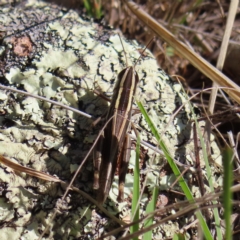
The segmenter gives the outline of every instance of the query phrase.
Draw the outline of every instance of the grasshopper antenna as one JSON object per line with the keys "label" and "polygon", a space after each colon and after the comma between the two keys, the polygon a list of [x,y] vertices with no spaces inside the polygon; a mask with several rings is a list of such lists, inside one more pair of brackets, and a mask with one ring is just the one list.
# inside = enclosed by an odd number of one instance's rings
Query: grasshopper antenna
{"label": "grasshopper antenna", "polygon": [[[137,60],[135,64],[134,65],[134,69],[141,58],[142,58],[143,54],[152,42],[154,38],[155,37],[153,37],[144,48]],[[118,34],[119,38],[122,45],[123,50],[125,57],[127,66],[128,68],[127,54],[124,47],[122,40],[122,39],[119,33]]]}
{"label": "grasshopper antenna", "polygon": [[123,50],[125,57],[127,67],[128,67],[128,63],[125,49],[120,35],[118,32],[118,35],[120,39],[120,40]]}
{"label": "grasshopper antenna", "polygon": [[140,60],[143,56],[143,55],[146,50],[150,45],[153,41],[154,40],[154,36],[147,44],[144,48],[137,60],[135,64],[134,65],[134,69],[136,65]]}
{"label": "grasshopper antenna", "polygon": [[[142,57],[144,53],[149,46],[152,42],[154,39],[154,37],[153,37],[144,48],[137,60],[135,64],[134,65],[134,69],[136,65]],[[125,49],[120,35],[118,32],[118,35],[120,39],[120,40],[123,50],[125,56],[126,62],[127,67],[128,67],[128,63]]]}

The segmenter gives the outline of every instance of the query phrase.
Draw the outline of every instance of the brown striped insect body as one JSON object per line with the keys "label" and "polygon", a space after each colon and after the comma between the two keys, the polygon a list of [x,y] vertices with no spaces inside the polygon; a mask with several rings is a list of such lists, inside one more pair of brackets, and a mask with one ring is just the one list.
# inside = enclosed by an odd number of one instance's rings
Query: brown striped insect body
{"label": "brown striped insect body", "polygon": [[131,116],[133,100],[139,79],[137,72],[135,70],[136,63],[134,66],[131,66],[124,69],[118,74],[118,78],[114,88],[113,95],[106,119],[109,122],[104,131],[96,147],[94,157],[94,166],[95,170],[94,175],[94,187],[97,191],[97,200],[100,204],[104,203],[109,193],[117,166],[119,167],[119,188],[118,201],[122,201],[123,199],[124,184],[130,156],[130,138],[128,134]]}

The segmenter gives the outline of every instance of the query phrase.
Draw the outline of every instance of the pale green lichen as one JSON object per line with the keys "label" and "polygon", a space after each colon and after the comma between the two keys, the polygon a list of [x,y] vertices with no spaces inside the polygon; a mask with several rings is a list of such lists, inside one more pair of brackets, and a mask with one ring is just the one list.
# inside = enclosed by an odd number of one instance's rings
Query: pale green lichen
{"label": "pale green lichen", "polygon": [[[93,88],[98,88],[108,96],[112,93],[117,74],[127,65],[120,40],[117,34],[113,31],[86,20],[80,18],[76,12],[72,11],[65,13],[58,8],[39,1],[28,1],[28,9],[1,9],[0,22],[4,22],[4,26],[11,26],[6,29],[7,35],[14,34],[5,39],[0,53],[6,64],[3,73],[9,84],[21,88],[31,93],[50,98],[69,106],[80,109],[96,117],[100,116],[108,110],[108,103],[92,93]],[[49,103],[41,101],[15,93],[8,94],[0,90],[1,110],[7,111],[5,116],[0,116],[1,127],[0,132],[0,153],[23,165],[54,175],[66,181],[70,181],[72,174],[83,159],[94,141],[100,129],[90,127],[93,121],[68,110],[62,109]],[[1,220],[17,224],[16,231],[11,228],[0,228],[1,239],[19,239],[19,235],[26,239],[33,239],[40,234],[48,223],[53,227],[46,239],[67,239],[80,237],[95,238],[105,231],[105,226],[108,221],[97,212],[93,215],[92,205],[80,195],[71,192],[68,197],[69,201],[60,204],[60,214],[54,222],[49,221],[57,199],[62,196],[64,190],[57,184],[44,182],[23,174],[16,175],[3,165],[0,169],[0,182],[7,184],[6,188],[7,194],[0,198],[0,212]],[[169,122],[174,111],[187,100],[179,84],[174,82],[166,73],[159,69],[153,56],[147,51],[148,56],[135,65],[140,79],[135,98],[143,103],[173,156],[180,156],[180,161],[187,160],[192,161],[193,144],[189,142],[181,147],[175,147],[188,139],[192,138],[190,118],[191,114],[190,108],[186,105],[170,124]],[[142,170],[143,176],[148,171],[147,182],[150,193],[158,181],[160,189],[168,189],[176,179],[170,174],[160,178],[159,173],[166,161],[162,155],[154,157],[154,151],[148,150],[147,154],[150,160],[146,164],[146,169]],[[118,179],[116,175],[105,206],[113,214],[119,213],[122,218],[130,218],[131,212],[131,204],[127,201],[120,203],[116,200],[118,192]],[[92,165],[92,159],[88,160],[76,181],[76,186],[94,196],[91,189],[93,180]],[[14,54],[11,39],[26,35],[29,37],[34,44],[32,52],[27,56],[21,57]],[[26,26],[21,33],[17,34],[13,25],[18,23],[17,17],[22,11],[31,19],[37,20],[35,16],[45,16],[47,20],[34,27],[30,20],[25,22]],[[142,128],[141,138],[151,143],[157,144],[149,132],[149,128],[140,114],[135,114],[132,119],[138,128]],[[140,46],[135,42],[128,43],[123,39],[124,47],[127,53],[128,65],[134,65],[139,56],[138,50]],[[172,236],[179,228],[177,223],[170,222],[154,230],[156,240],[160,236]],[[125,198],[132,198],[133,175],[131,171],[126,175]],[[149,199],[148,195],[144,194],[141,203],[142,214]],[[129,166],[130,170],[134,170],[135,153],[133,150]],[[213,156],[220,164],[218,148],[215,144]],[[17,220],[13,218],[14,212],[13,206],[17,208],[18,214]],[[4,127],[4,120],[11,121],[11,126]],[[58,16],[62,19],[50,20]],[[175,189],[179,189],[176,184]]]}

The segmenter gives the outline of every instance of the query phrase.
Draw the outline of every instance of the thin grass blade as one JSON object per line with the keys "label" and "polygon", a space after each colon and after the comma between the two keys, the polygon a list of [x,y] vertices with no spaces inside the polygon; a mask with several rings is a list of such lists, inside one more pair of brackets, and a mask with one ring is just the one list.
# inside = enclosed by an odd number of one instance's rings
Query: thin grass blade
{"label": "thin grass blade", "polygon": [[[158,196],[159,190],[158,192],[158,187],[154,187],[151,201],[149,203],[147,206],[146,210],[146,214],[150,213],[154,211],[156,207],[156,204]],[[146,233],[143,236],[143,240],[147,240],[152,239],[152,231],[150,231]],[[153,223],[153,217],[148,219],[144,222],[144,227],[147,227],[152,225]]]}
{"label": "thin grass blade", "polygon": [[233,181],[232,163],[233,155],[233,151],[232,149],[228,147],[223,152],[223,158],[224,172],[223,191],[224,192],[223,197],[224,214],[225,226],[226,230],[225,237],[226,240],[231,240],[232,238],[232,228],[231,224],[232,204],[232,199],[233,195],[231,189],[230,191]]}
{"label": "thin grass blade", "polygon": [[180,233],[176,234],[175,232],[173,239],[174,240],[185,240],[185,238],[184,234]]}
{"label": "thin grass blade", "polygon": [[[141,142],[139,135],[137,136],[136,153],[135,163],[134,174],[134,182],[133,191],[132,208],[132,212],[133,216],[132,221],[138,221],[139,219],[139,207],[138,202],[140,194],[140,174],[139,167],[140,149],[140,140]],[[138,231],[139,229],[139,223],[137,223],[130,227],[130,233],[133,233]],[[138,238],[137,236],[136,238],[132,238],[135,240],[139,239]]]}

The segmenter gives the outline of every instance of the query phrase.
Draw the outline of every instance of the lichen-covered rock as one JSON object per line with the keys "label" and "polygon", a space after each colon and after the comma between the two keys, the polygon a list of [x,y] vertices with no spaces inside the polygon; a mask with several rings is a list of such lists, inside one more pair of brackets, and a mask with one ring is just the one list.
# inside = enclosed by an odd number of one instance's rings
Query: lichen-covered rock
{"label": "lichen-covered rock", "polygon": [[[108,108],[108,103],[92,92],[96,87],[108,96],[111,96],[117,74],[126,66],[125,56],[118,35],[111,29],[96,23],[88,19],[80,18],[76,12],[63,10],[59,7],[38,1],[30,1],[15,8],[6,5],[0,9],[0,20],[2,41],[0,47],[0,74],[2,83],[57,101],[85,112],[96,118],[104,114]],[[66,182],[70,181],[78,165],[80,165],[100,130],[101,126],[92,127],[92,120],[67,110],[43,101],[16,93],[0,90],[0,154],[1,154],[20,164],[58,177]],[[22,173],[15,173],[10,169],[1,164],[0,171],[0,183],[1,187],[0,204],[1,239],[36,239],[49,223],[52,228],[45,239],[94,239],[115,226],[98,209],[82,196],[74,192],[70,192],[65,202],[60,204],[60,211],[54,221],[49,222],[55,206],[63,194],[64,190],[60,184],[45,182]],[[153,56],[147,50],[147,56],[136,65],[140,80],[135,98],[143,103],[158,129],[172,154],[182,162],[194,158],[191,154],[193,148],[191,141],[187,142],[191,137],[191,112],[187,105],[177,114],[173,121],[169,123],[170,118],[174,112],[186,99],[180,85],[172,80],[169,76],[158,67]],[[141,204],[142,212],[149,200],[150,192],[157,182],[161,182],[160,189],[166,189],[171,185],[170,181],[160,181],[160,169],[166,162],[163,156],[157,155],[152,159],[154,151],[144,147],[145,151],[142,157],[142,181],[146,178],[145,173],[149,173],[147,182],[148,192],[144,193]],[[115,177],[109,197],[104,206],[112,213],[123,219],[130,219],[134,161],[135,153],[133,149],[126,180],[125,201],[121,204],[116,201],[118,190],[118,176]],[[92,158],[91,156],[77,178],[74,185],[94,197],[92,186],[93,181]],[[146,122],[140,114],[136,114],[132,117],[144,140],[156,144],[149,132]],[[133,65],[138,58],[140,46],[135,42],[129,42],[123,39],[129,65]],[[164,231],[154,230],[155,238],[164,237]],[[173,234],[179,224],[169,222],[167,226],[174,225]],[[172,236],[169,229],[165,236]],[[213,154],[218,154],[216,147]]]}

